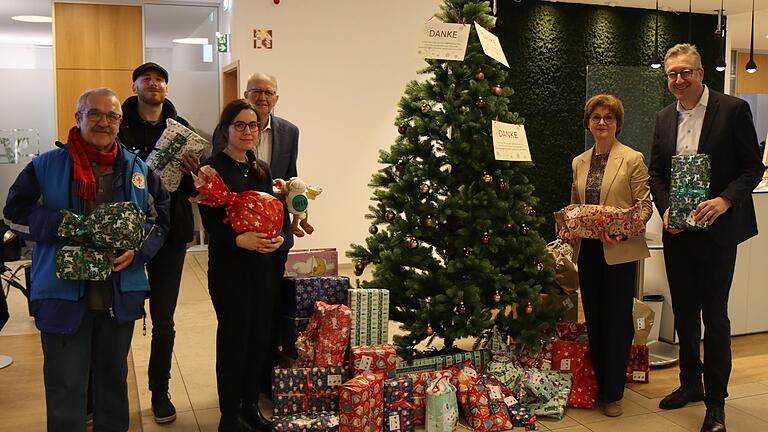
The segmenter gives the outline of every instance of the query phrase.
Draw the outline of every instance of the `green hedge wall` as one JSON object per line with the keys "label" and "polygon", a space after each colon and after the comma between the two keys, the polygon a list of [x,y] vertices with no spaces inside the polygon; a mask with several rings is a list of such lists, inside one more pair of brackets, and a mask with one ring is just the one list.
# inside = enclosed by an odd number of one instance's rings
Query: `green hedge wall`
{"label": "green hedge wall", "polygon": [[[541,227],[541,234],[550,240],[554,237],[552,213],[567,204],[570,198],[572,158],[584,151],[585,133],[582,124],[582,112],[586,97],[586,66],[647,66],[654,51],[654,10],[522,0],[518,1],[498,1],[498,24],[496,31],[511,66],[507,85],[514,89],[510,109],[524,117],[527,136],[536,168],[528,174],[541,201],[538,212],[547,218],[547,225]],[[713,15],[693,14],[691,39],[701,52],[705,74],[705,83],[712,89],[723,91],[724,73],[715,71],[714,66],[720,54],[720,43],[714,36],[717,18]],[[689,17],[688,13],[659,12],[659,54],[662,58],[667,49],[675,44],[688,41]]]}

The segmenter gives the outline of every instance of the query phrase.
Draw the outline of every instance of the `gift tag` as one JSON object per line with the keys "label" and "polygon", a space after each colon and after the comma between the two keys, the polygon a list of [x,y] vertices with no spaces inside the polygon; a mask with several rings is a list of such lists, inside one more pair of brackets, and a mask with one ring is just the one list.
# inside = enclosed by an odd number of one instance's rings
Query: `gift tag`
{"label": "gift tag", "polygon": [[635,371],[634,370],[632,378],[634,382],[635,381],[640,382],[640,381],[644,382],[646,379],[646,372],[644,371]]}
{"label": "gift tag", "polygon": [[360,360],[358,367],[358,369],[360,369],[364,371],[369,371],[373,360],[371,356],[367,355],[363,355]]}
{"label": "gift tag", "polygon": [[686,218],[685,220],[687,224],[688,224],[691,226],[696,226],[698,225],[695,220],[694,217],[695,210],[692,210]]}
{"label": "gift tag", "polygon": [[341,385],[342,383],[342,376],[338,374],[334,375],[328,375],[327,378],[327,382],[328,386],[332,387],[336,387]]}
{"label": "gift tag", "polygon": [[496,400],[503,399],[503,395],[499,386],[495,385],[489,385],[487,387],[489,394],[491,400]]}
{"label": "gift tag", "polygon": [[478,376],[476,370],[474,370],[474,368],[469,367],[461,370],[467,375],[473,378],[477,378]]}
{"label": "gift tag", "polygon": [[560,370],[565,371],[570,371],[571,369],[571,359],[569,358],[563,358],[565,359],[561,359],[560,368]]}
{"label": "gift tag", "polygon": [[518,402],[516,398],[512,395],[510,395],[506,397],[505,396],[504,401],[507,406],[511,406],[517,404],[518,404]]}
{"label": "gift tag", "polygon": [[637,318],[636,328],[637,330],[641,330],[645,329],[646,326],[644,317],[641,317]]}
{"label": "gift tag", "polygon": [[398,414],[399,413],[391,413],[389,417],[389,432],[398,431],[401,429],[400,424],[400,418]]}
{"label": "gift tag", "polygon": [[573,308],[575,306],[569,297],[567,298],[565,298],[562,303],[566,310],[569,310]]}

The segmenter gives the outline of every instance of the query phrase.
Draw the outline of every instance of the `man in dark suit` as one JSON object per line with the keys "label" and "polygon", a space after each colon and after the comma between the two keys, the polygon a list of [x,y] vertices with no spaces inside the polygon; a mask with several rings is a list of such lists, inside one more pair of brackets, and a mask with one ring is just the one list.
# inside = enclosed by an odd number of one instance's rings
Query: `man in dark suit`
{"label": "man in dark suit", "polygon": [[[257,157],[269,164],[272,177],[286,180],[297,176],[297,165],[299,130],[297,126],[290,122],[273,114],[274,108],[279,98],[277,81],[275,77],[264,73],[257,72],[250,76],[244,94],[245,98],[255,106],[261,127],[258,144],[254,150]],[[271,388],[270,371],[278,362],[278,330],[281,318],[280,293],[275,293],[273,298],[277,299],[273,313],[270,347],[265,347],[271,353],[264,370],[261,372],[265,390]],[[285,265],[289,251],[295,242],[290,227],[290,215],[286,210],[284,218],[283,231],[284,243],[277,251],[272,254],[274,258],[274,268],[279,281],[283,279]],[[283,283],[277,283],[277,288],[281,287]],[[258,411],[254,415],[261,415]]]}
{"label": "man in dark suit", "polygon": [[[736,259],[737,245],[757,234],[757,226],[751,193],[760,180],[763,169],[750,108],[745,101],[710,90],[703,83],[704,72],[696,46],[680,44],[671,48],[664,57],[668,88],[678,101],[661,110],[657,115],[649,170],[651,191],[659,213],[663,215],[664,229],[663,238],[665,263],[675,317],[675,325],[680,341],[680,387],[663,399],[658,406],[663,409],[677,409],[691,402],[704,400],[708,408],[701,432],[724,432],[725,428],[724,404],[731,367],[730,326],[728,315],[728,300]],[[695,221],[709,226],[705,231],[683,231],[669,227],[671,159],[674,154],[707,154],[711,156],[711,174],[709,199],[699,204],[694,213]],[[704,323],[704,364],[700,358],[701,319]]]}

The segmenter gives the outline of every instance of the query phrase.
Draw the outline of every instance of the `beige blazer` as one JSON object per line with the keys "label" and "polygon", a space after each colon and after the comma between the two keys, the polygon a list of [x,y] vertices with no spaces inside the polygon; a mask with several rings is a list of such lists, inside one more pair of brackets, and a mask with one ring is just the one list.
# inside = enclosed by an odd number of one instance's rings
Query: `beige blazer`
{"label": "beige blazer", "polygon": [[[628,147],[616,141],[612,147],[608,159],[602,181],[600,197],[600,204],[622,208],[629,208],[638,200],[641,206],[641,217],[646,224],[653,212],[650,198],[649,177],[643,154]],[[604,244],[604,254],[607,264],[614,265],[639,260],[650,256],[644,236],[630,238],[615,245]],[[594,147],[572,159],[573,180],[571,198],[571,204],[583,204],[585,200],[585,190]],[[577,263],[581,239],[575,239],[573,260]]]}

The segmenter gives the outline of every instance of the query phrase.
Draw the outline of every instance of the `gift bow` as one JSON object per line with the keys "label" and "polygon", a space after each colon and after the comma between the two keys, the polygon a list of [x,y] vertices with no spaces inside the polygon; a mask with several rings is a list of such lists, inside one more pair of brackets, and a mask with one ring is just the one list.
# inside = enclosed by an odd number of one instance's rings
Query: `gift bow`
{"label": "gift bow", "polygon": [[697,182],[689,181],[689,177],[682,177],[671,189],[671,194],[676,195],[681,195],[699,197],[709,197],[709,190],[706,188],[696,187],[692,187],[689,183],[701,183]]}

